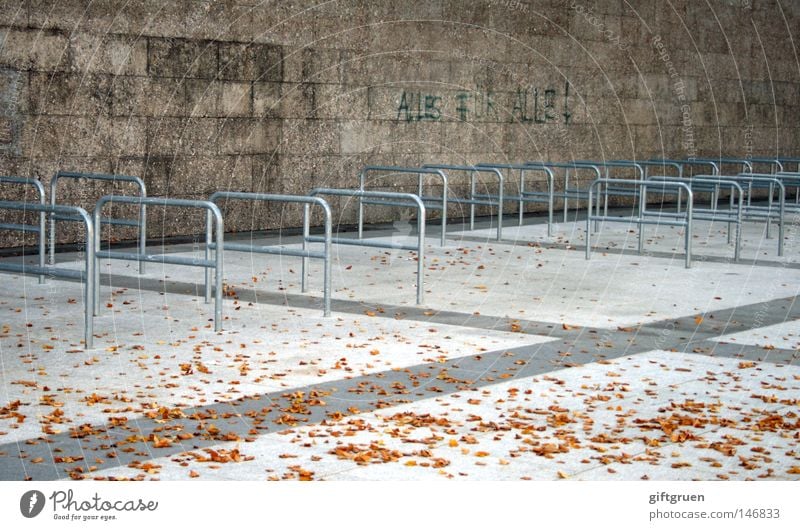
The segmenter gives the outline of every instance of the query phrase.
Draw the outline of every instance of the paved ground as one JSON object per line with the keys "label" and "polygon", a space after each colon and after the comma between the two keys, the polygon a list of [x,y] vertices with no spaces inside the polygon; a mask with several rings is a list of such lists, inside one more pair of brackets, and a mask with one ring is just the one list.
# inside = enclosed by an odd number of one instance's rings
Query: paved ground
{"label": "paved ground", "polygon": [[[424,307],[415,307],[415,253],[342,246],[335,249],[333,317],[322,317],[320,266],[314,263],[309,293],[300,294],[297,259],[227,253],[224,333],[213,333],[212,307],[203,303],[200,270],[152,264],[142,277],[131,262],[103,263],[102,314],[95,320],[96,350],[82,351],[82,291],[78,283],[3,275],[0,298],[0,479],[322,479],[326,480],[501,479],[796,479],[800,474],[800,366],[800,309],[795,302],[800,282],[800,229],[791,225],[785,234],[786,256],[776,257],[777,240],[765,238],[763,225],[745,225],[741,263],[733,263],[724,224],[696,223],[694,267],[685,269],[679,229],[647,227],[646,254],[635,254],[636,230],[623,224],[603,226],[591,261],[584,260],[584,222],[559,224],[552,239],[535,217],[519,228],[510,219],[501,243],[490,225],[464,232],[454,225],[446,247],[440,247],[434,225],[428,239]],[[413,240],[404,224],[397,231],[374,232],[375,238]],[[61,254],[60,266],[81,267],[76,255]],[[168,248],[169,252],[194,255],[191,244]]]}

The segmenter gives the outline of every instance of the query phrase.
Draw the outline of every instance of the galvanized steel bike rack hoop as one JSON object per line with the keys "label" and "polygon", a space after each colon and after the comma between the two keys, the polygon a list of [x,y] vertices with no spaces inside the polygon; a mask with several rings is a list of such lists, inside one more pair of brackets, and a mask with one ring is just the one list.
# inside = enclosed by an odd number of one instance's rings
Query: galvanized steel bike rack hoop
{"label": "galvanized steel bike rack hoop", "polygon": [[783,163],[778,158],[760,157],[751,157],[746,159],[753,164],[766,164],[770,166],[770,171],[773,173],[782,172],[784,169]]}
{"label": "galvanized steel bike rack hoop", "polygon": [[[372,204],[388,206],[416,207],[418,211],[417,222],[417,245],[415,246],[398,243],[386,243],[378,241],[364,241],[360,231],[357,239],[335,237],[330,241],[334,244],[413,251],[417,252],[417,282],[416,301],[417,305],[422,305],[424,296],[424,253],[426,222],[426,207],[422,199],[417,195],[405,193],[325,188],[315,188],[308,194],[312,196],[321,195],[351,197],[366,198],[370,199]],[[308,236],[304,238],[311,242],[319,242],[323,239],[318,236]]]}
{"label": "galvanized steel bike rack hoop", "polygon": [[[94,302],[96,293],[94,280],[95,276],[95,235],[94,224],[88,213],[80,207],[61,205],[50,205],[39,203],[31,203],[8,201],[0,201],[0,210],[28,211],[67,216],[69,221],[80,222],[84,224],[85,228],[86,247],[85,252],[85,270],[81,271],[42,265],[44,253],[40,253],[40,265],[36,266],[23,263],[8,263],[0,262],[0,270],[29,274],[46,275],[52,277],[78,279],[84,282],[85,309],[84,328],[84,344],[86,349],[93,349],[93,313],[92,306]],[[42,250],[45,235],[40,217],[40,226],[32,225],[16,225],[5,224],[2,228],[19,231],[37,233],[39,238],[40,246]]]}
{"label": "galvanized steel bike rack hoop", "polygon": [[[38,234],[38,251],[39,267],[45,267],[45,254],[46,212],[40,210],[39,215],[39,226],[16,223],[0,223],[0,229],[4,229],[26,233],[34,233]],[[10,176],[0,176],[0,183],[25,186],[31,186],[37,193],[37,198],[38,204],[42,205],[46,204],[45,192],[43,184],[39,180],[30,178]],[[40,274],[38,280],[40,284],[45,283],[45,276]]]}
{"label": "galvanized steel bike rack hoop", "polygon": [[[448,203],[448,177],[442,170],[423,168],[391,166],[364,166],[359,175],[359,190],[365,191],[367,174],[371,172],[380,172],[414,174],[418,174],[418,192],[416,196],[425,203],[427,209],[437,209],[442,211],[442,224],[440,246],[446,246],[446,234]],[[441,179],[443,189],[441,197],[423,196],[423,175],[435,175]],[[391,205],[384,201],[377,203],[370,199],[364,200],[365,196],[359,196],[358,223],[358,233],[360,239],[363,233],[364,215],[364,204],[374,204]],[[408,204],[397,203],[393,206],[408,206]]]}
{"label": "galvanized steel bike rack hoop", "polygon": [[[286,256],[302,257],[301,282],[301,291],[306,293],[308,270],[307,262],[309,258],[323,260],[323,304],[325,317],[330,316],[331,308],[331,263],[332,221],[331,208],[323,198],[306,196],[219,191],[211,195],[209,201],[216,204],[221,200],[232,200],[255,201],[278,203],[298,203],[303,204],[303,235],[302,250],[287,248],[279,246],[254,246],[229,241],[224,243],[224,251],[235,251]],[[322,209],[324,217],[324,247],[322,252],[307,250],[306,246],[310,236],[310,222],[309,215],[311,206],[317,206]],[[207,223],[210,222],[210,211],[207,215]],[[208,247],[213,249],[217,246],[212,243]]]}
{"label": "galvanized steel bike rack hoop", "polygon": [[[102,209],[106,204],[115,203],[169,207],[203,209],[208,211],[214,222],[213,239],[210,224],[206,225],[205,259],[199,259],[165,255],[152,255],[144,253],[135,253],[101,250],[99,232],[96,236],[96,250],[95,254],[98,264],[95,268],[95,293],[94,308],[95,314],[99,314],[99,289],[100,285],[99,268],[99,259],[113,259],[152,262],[188,266],[201,267],[207,270],[214,269],[215,273],[214,285],[215,305],[214,315],[215,331],[222,331],[222,304],[223,290],[222,286],[224,241],[224,225],[222,215],[217,205],[210,201],[147,197],[139,197],[112,195],[107,195],[100,198],[95,205],[94,216],[95,223],[99,222]],[[210,275],[206,271],[205,278],[205,302],[209,303],[211,294]],[[215,259],[211,260],[209,246],[216,242]]]}
{"label": "galvanized steel bike rack hoop", "polygon": [[[691,169],[695,167],[706,167],[711,168],[711,176],[716,176],[720,175],[720,166],[715,162],[710,160],[690,159],[674,159],[654,158],[649,161],[654,163],[663,164],[667,163],[672,164],[679,164],[682,168]],[[680,212],[682,198],[679,192],[678,194],[677,199],[677,208]],[[716,201],[717,193],[715,193],[713,200],[716,207]],[[685,171],[682,170],[681,176],[687,176]],[[703,175],[707,176],[709,175],[704,173]]]}
{"label": "galvanized steel bike rack hoop", "polygon": [[[649,167],[657,167],[662,169],[662,171],[670,167],[676,169],[676,177],[683,177],[683,167],[680,163],[667,161],[637,160],[631,160],[644,169],[644,179],[648,178],[649,174]],[[613,160],[610,162],[630,162],[627,160]]]}
{"label": "galvanized steel bike rack hoop", "polygon": [[[693,192],[687,183],[680,182],[624,179],[604,179],[600,178],[592,182],[587,191],[588,195],[586,234],[586,259],[589,260],[591,256],[591,221],[600,222],[616,222],[639,224],[638,245],[639,254],[643,249],[643,243],[644,225],[649,224],[685,227],[685,268],[691,268],[691,241],[693,206]],[[641,198],[639,202],[639,215],[635,217],[621,217],[601,215],[592,215],[592,198],[596,187],[599,193],[603,193],[598,188],[602,185],[627,185],[639,187]],[[643,208],[647,199],[646,195],[648,188],[682,188],[687,194],[687,208],[682,219],[667,220],[657,219],[648,219]]]}
{"label": "galvanized steel bike rack hoop", "polygon": [[[548,230],[547,235],[552,236],[554,192],[554,173],[550,168],[542,166],[529,166],[525,164],[495,163],[479,163],[476,167],[488,168],[498,170],[517,170],[519,174],[519,195],[503,195],[503,200],[518,203],[518,224],[522,227],[524,214],[524,204],[529,203],[542,203],[548,205]],[[526,191],[525,184],[525,172],[542,172],[545,174],[548,192]],[[500,195],[482,194],[475,194],[476,198],[500,199]]]}
{"label": "galvanized steel bike rack hoop", "polygon": [[[52,178],[50,182],[50,205],[57,205],[57,186],[60,179],[89,180],[111,182],[125,182],[134,184],[138,187],[140,197],[147,197],[146,186],[142,179],[136,176],[80,172],[59,171]],[[138,227],[138,245],[140,254],[146,254],[146,203],[139,206],[139,220],[103,218],[96,227],[96,232],[100,233],[102,224],[120,226]],[[56,221],[65,221],[74,220],[51,214],[50,219],[49,248],[49,261],[51,265],[55,264],[55,239]],[[145,270],[145,262],[141,261],[139,265],[139,273],[143,274]]]}
{"label": "galvanized steel bike rack hoop", "polygon": [[[628,168],[636,170],[638,174],[638,180],[644,180],[645,176],[645,171],[642,165],[637,162],[625,160],[618,160],[614,161],[575,161],[576,164],[584,165],[587,167],[599,167],[605,169],[605,179],[614,179],[610,174],[611,168]],[[604,214],[607,215],[608,209],[608,195],[633,197],[634,199],[638,199],[639,195],[638,187],[632,190],[622,187],[618,188],[612,187],[608,187],[604,196]]]}
{"label": "galvanized steel bike rack hoop", "polygon": [[[738,262],[740,258],[741,235],[745,209],[744,202],[744,191],[740,184],[733,180],[721,177],[693,177],[685,178],[669,176],[649,176],[648,180],[659,181],[683,182],[688,184],[695,193],[700,192],[714,193],[714,190],[723,187],[731,190],[729,208],[725,209],[713,208],[701,208],[696,201],[693,206],[693,221],[701,220],[715,222],[728,222],[727,243],[734,242],[734,261]],[[646,204],[641,209],[644,215],[659,217],[669,217],[678,218],[686,215],[679,212],[667,212],[661,211],[657,213],[646,210]],[[736,235],[734,241],[732,233],[732,225],[736,225]],[[667,193],[666,189],[658,191],[662,193]],[[677,189],[672,191],[677,194]]]}
{"label": "galvanized steel bike rack hoop", "polygon": [[583,164],[571,162],[555,163],[556,162],[526,161],[525,165],[531,167],[543,167],[564,169],[564,188],[562,192],[558,193],[554,193],[554,197],[562,198],[563,202],[564,222],[568,220],[569,199],[583,200],[588,198],[588,190],[577,187],[573,188],[569,188],[569,175],[571,169],[576,171],[581,170],[592,170],[598,179],[602,178],[602,174],[600,169],[597,165],[589,164]]}
{"label": "galvanized steel bike rack hoop", "polygon": [[[469,198],[459,198],[448,195],[448,202],[460,204],[470,204],[470,230],[474,230],[475,206],[493,206],[497,207],[497,241],[502,239],[503,210],[504,194],[504,175],[499,169],[491,167],[481,167],[469,165],[433,164],[426,164],[421,167],[428,169],[434,169],[446,171],[468,172],[470,176],[470,194]],[[498,180],[498,192],[496,196],[486,194],[480,197],[476,194],[476,179],[479,173],[487,173],[496,176]]]}
{"label": "galvanized steel bike rack hoop", "polygon": [[[689,168],[697,166],[704,167],[711,167],[713,175],[720,175],[720,166],[715,162],[710,160],[688,159],[674,159],[654,158],[647,161],[659,164],[678,164],[683,167],[687,167]],[[685,170],[682,175],[680,176],[685,176]]]}
{"label": "galvanized steel bike rack hoop", "polygon": [[741,158],[721,157],[720,158],[714,157],[705,157],[703,158],[695,158],[694,161],[701,162],[713,162],[719,170],[718,173],[723,173],[723,166],[728,165],[741,166],[741,172],[753,172],[753,161],[751,160]]}

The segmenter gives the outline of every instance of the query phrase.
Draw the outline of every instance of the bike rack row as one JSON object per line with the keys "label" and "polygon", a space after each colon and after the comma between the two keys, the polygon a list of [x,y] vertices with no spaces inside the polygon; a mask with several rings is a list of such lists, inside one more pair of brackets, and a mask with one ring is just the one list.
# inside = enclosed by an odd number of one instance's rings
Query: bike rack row
{"label": "bike rack row", "polygon": [[[591,222],[599,223],[608,222],[619,222],[639,225],[638,240],[638,247],[639,253],[643,252],[644,225],[651,224],[685,227],[685,268],[691,268],[692,251],[691,244],[691,237],[693,214],[693,193],[690,186],[683,182],[624,179],[612,179],[598,178],[591,183],[587,191],[588,198],[587,207],[586,232],[586,260],[591,259]],[[626,185],[640,189],[640,196],[638,216],[632,217],[612,216],[598,214],[592,215],[592,199],[596,189],[600,193],[600,186],[608,186]],[[672,189],[683,189],[687,195],[687,207],[682,216],[666,219],[661,218],[655,219],[647,215],[644,207],[648,188]]]}
{"label": "bike rack row", "polygon": [[[84,339],[86,348],[90,350],[93,346],[93,305],[96,297],[95,268],[96,263],[95,246],[95,233],[93,220],[83,208],[73,206],[53,205],[48,204],[7,201],[0,201],[0,210],[40,212],[39,225],[12,224],[6,223],[0,227],[10,230],[33,233],[37,234],[39,250],[39,265],[29,265],[24,262],[20,263],[10,263],[0,260],[0,270],[25,274],[38,274],[41,284],[45,276],[62,278],[77,279],[84,282],[84,305],[85,309],[84,330]],[[85,267],[83,271],[62,268],[44,265],[44,214],[54,214],[69,216],[68,220],[84,223],[86,248],[85,253]]]}
{"label": "bike rack row", "polygon": [[[36,191],[37,203],[0,201],[0,210],[39,212],[38,225],[18,223],[0,223],[0,229],[37,234],[39,265],[0,262],[0,270],[28,274],[38,274],[42,284],[46,277],[78,279],[85,284],[85,319],[84,342],[87,349],[93,348],[93,317],[100,314],[100,259],[136,261],[140,264],[139,273],[144,272],[143,263],[151,262],[204,268],[205,303],[211,302],[212,290],[215,299],[214,314],[215,331],[222,331],[222,311],[224,251],[233,251],[302,257],[301,290],[306,293],[308,278],[307,259],[321,259],[324,264],[324,316],[331,316],[331,248],[332,244],[411,250],[417,252],[417,304],[422,304],[424,296],[424,256],[426,208],[420,196],[408,193],[320,188],[312,190],[309,196],[280,195],[237,192],[216,192],[206,201],[147,197],[142,183],[140,196],[106,195],[97,200],[92,215],[76,206],[46,203],[44,188],[39,180],[16,177],[0,177],[0,183],[28,186]],[[301,250],[277,246],[257,246],[225,241],[223,216],[218,204],[223,201],[240,201],[294,203],[302,204],[304,209],[302,246]],[[415,245],[369,241],[345,238],[332,236],[332,217],[330,205],[318,195],[358,197],[379,205],[413,207],[417,209],[417,240]],[[143,230],[146,226],[144,217],[147,206],[201,209],[206,211],[205,257],[201,258],[148,254]],[[56,221],[81,222],[86,226],[85,269],[81,271],[45,265],[46,247],[46,219],[49,215],[53,229]],[[140,234],[136,252],[125,252],[101,248],[100,232],[94,228],[103,225],[139,226]],[[135,221],[102,217],[104,209],[115,204],[137,205],[141,218]],[[324,214],[324,236],[311,236],[310,231],[310,206],[318,206]],[[59,173],[60,178],[79,178],[140,183],[137,177],[121,178],[112,175]],[[308,250],[307,243],[324,243],[323,251]],[[53,237],[50,233],[50,256],[54,263]],[[51,191],[57,187],[51,183]]]}
{"label": "bike rack row", "polygon": [[[430,164],[420,167],[368,166],[359,173],[359,189],[315,188],[307,196],[225,192],[214,193],[206,201],[147,197],[146,186],[139,177],[94,173],[58,172],[50,182],[50,203],[46,202],[44,187],[38,180],[15,177],[0,177],[0,183],[31,187],[36,193],[36,202],[0,201],[0,209],[38,213],[38,224],[0,223],[0,229],[37,234],[39,265],[0,263],[0,270],[37,274],[41,284],[47,276],[79,279],[85,282],[86,312],[85,337],[87,348],[92,344],[92,315],[99,314],[100,273],[98,260],[126,260],[139,262],[139,273],[144,273],[147,261],[204,268],[205,301],[209,303],[213,292],[215,298],[214,319],[216,332],[222,329],[223,268],[225,251],[293,256],[302,258],[301,289],[306,293],[309,273],[308,259],[323,260],[323,295],[324,315],[329,317],[331,309],[331,245],[348,245],[413,251],[417,253],[417,304],[422,304],[424,297],[424,263],[427,210],[442,210],[441,245],[445,243],[448,203],[468,204],[470,208],[470,229],[474,228],[475,206],[497,207],[497,238],[502,239],[503,203],[517,202],[519,221],[522,225],[525,203],[544,203],[548,210],[548,235],[552,235],[554,200],[563,199],[565,220],[570,198],[588,202],[586,258],[591,256],[591,222],[595,221],[595,231],[601,221],[639,224],[639,252],[643,249],[644,225],[652,224],[679,226],[686,228],[686,268],[691,266],[691,227],[695,219],[728,222],[728,243],[732,242],[734,225],[736,229],[734,259],[739,260],[742,222],[751,219],[766,222],[768,238],[770,225],[774,220],[779,226],[778,256],[783,256],[784,215],[787,211],[800,212],[800,203],[786,203],[786,187],[800,188],[800,172],[784,172],[785,164],[800,163],[800,159],[672,159],[557,162],[530,162],[522,164],[486,163],[475,165]],[[302,249],[279,246],[257,246],[224,240],[224,221],[219,205],[223,200],[303,204]],[[148,254],[146,243],[146,206],[200,209],[206,212],[205,254],[203,258]],[[417,241],[413,244],[364,240],[364,205],[415,208],[417,212]],[[77,206],[57,204],[58,181],[63,179],[86,180],[134,184],[139,196],[105,195],[98,200],[91,215]],[[86,231],[86,264],[83,272],[55,267],[55,233],[57,221],[83,223]],[[333,237],[331,206],[321,196],[349,197],[358,199],[358,238]],[[367,175],[374,172],[414,174],[418,175],[417,194],[366,190]],[[99,228],[102,224],[137,228],[137,250],[131,253],[102,248]],[[626,196],[638,199],[638,213],[632,217],[608,217],[608,196]],[[677,212],[656,212],[647,209],[647,192],[678,194]],[[469,194],[466,198],[449,196],[448,171],[469,174]],[[102,217],[103,209],[115,203],[138,206],[138,219]],[[570,186],[570,172],[592,171],[596,178],[586,190]],[[322,209],[324,236],[310,235],[310,210],[312,206]],[[496,178],[497,193],[478,193],[476,182],[481,173]],[[442,196],[423,196],[425,176],[431,176],[442,182]],[[544,173],[547,191],[530,190],[526,173]],[[515,194],[506,194],[507,174],[515,171],[519,173],[519,191]],[[754,189],[768,189],[768,205],[754,205],[751,201]],[[611,178],[611,169],[635,169],[638,179]],[[694,193],[712,193],[711,208],[699,208]],[[720,175],[722,164],[738,166],[747,171],[736,175]],[[730,205],[726,208],[718,208],[719,189],[730,190]],[[555,169],[564,170],[564,189],[556,192]],[[768,164],[777,171],[773,173],[753,173],[754,164]],[[674,175],[649,175],[651,168],[674,171]],[[690,174],[696,168],[711,168],[711,174]],[[686,211],[679,211],[683,193],[688,199]],[[323,243],[322,251],[308,249],[309,243]],[[49,266],[45,265],[47,238],[49,242]],[[772,206],[776,189],[778,193],[778,208]],[[51,220],[49,235],[46,229],[46,218]],[[601,215],[601,194],[604,199]]]}

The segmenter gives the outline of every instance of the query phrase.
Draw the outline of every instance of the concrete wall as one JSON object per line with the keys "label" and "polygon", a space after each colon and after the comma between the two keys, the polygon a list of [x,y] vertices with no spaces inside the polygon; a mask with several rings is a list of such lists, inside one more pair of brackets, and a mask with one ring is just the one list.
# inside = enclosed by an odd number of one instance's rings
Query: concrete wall
{"label": "concrete wall", "polygon": [[[142,175],[152,195],[201,198],[218,189],[302,193],[315,186],[354,186],[358,167],[368,163],[393,164],[667,156],[798,154],[800,65],[791,38],[798,39],[800,4],[788,0],[628,1],[513,0],[329,1],[316,8],[317,1],[201,0],[0,0],[0,174],[35,176],[46,182],[57,168]],[[297,213],[237,208],[228,216],[229,229],[267,228],[297,224]],[[149,236],[188,234],[198,230],[191,217],[180,212],[154,213]],[[63,187],[64,200],[86,204],[104,190],[92,185]],[[59,232],[62,242],[75,237],[75,229]],[[19,238],[2,236],[3,245],[19,244]]]}

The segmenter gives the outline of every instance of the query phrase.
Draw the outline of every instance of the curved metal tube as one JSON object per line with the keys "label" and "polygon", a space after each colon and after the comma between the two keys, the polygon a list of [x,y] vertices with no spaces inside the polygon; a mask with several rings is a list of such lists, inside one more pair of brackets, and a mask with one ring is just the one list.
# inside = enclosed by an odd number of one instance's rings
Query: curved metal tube
{"label": "curved metal tube", "polygon": [[86,247],[85,258],[85,269],[84,273],[42,265],[28,268],[25,264],[14,264],[0,263],[0,270],[25,273],[30,270],[37,274],[47,274],[54,277],[74,278],[78,277],[84,280],[85,311],[84,324],[84,340],[86,349],[93,349],[93,314],[92,305],[96,295],[94,280],[95,276],[95,233],[94,224],[88,213],[82,208],[73,206],[57,205],[50,205],[38,203],[34,204],[22,202],[0,201],[0,210],[5,209],[21,211],[33,211],[71,216],[73,221],[82,222],[85,226]]}
{"label": "curved metal tube", "polygon": [[[416,248],[404,245],[395,245],[378,242],[364,241],[360,234],[357,240],[350,239],[333,238],[332,243],[366,247],[414,250],[418,253],[417,274],[417,287],[416,298],[418,306],[423,303],[424,295],[424,248],[426,224],[426,208],[421,198],[415,194],[405,193],[326,188],[314,188],[309,194],[310,196],[321,195],[341,196],[352,197],[412,201],[418,209],[417,223],[418,235]],[[314,241],[315,237],[308,240]]]}
{"label": "curved metal tube", "polygon": [[428,169],[433,169],[470,172],[470,197],[467,201],[470,206],[470,230],[474,230],[475,207],[479,200],[475,197],[476,193],[476,174],[481,172],[494,174],[498,180],[498,197],[497,202],[498,214],[497,239],[499,242],[502,238],[504,191],[504,175],[498,168],[467,165],[433,164],[426,164],[421,167]]}
{"label": "curved metal tube", "polygon": [[[46,205],[45,189],[43,185],[39,180],[25,177],[5,176],[0,176],[0,183],[5,183],[33,187],[37,193],[37,200],[40,205]],[[46,219],[47,215],[45,211],[39,211],[39,225],[36,231],[38,235],[37,241],[39,258],[39,267],[44,267],[46,251],[45,247],[46,229]],[[45,284],[45,276],[41,274],[38,277],[38,284]],[[11,229],[11,226],[6,227]]]}
{"label": "curved metal tube", "polygon": [[[360,184],[359,189],[365,192],[366,178],[367,173],[374,172],[406,173],[419,175],[417,196],[422,200],[438,200],[434,198],[427,198],[423,197],[423,174],[437,175],[441,178],[443,187],[440,210],[442,210],[442,227],[440,245],[445,247],[446,243],[446,234],[448,203],[448,179],[446,174],[442,171],[437,169],[391,166],[365,166],[361,171],[359,175]],[[361,196],[359,199],[358,222],[358,230],[359,238],[362,238],[364,219],[363,198],[367,196]]]}
{"label": "curved metal tube", "polygon": [[[101,251],[99,233],[96,233],[95,245],[97,249],[95,253],[96,261],[101,258],[140,261],[148,261],[190,266],[211,267],[215,269],[215,306],[214,313],[215,331],[222,331],[222,314],[223,291],[222,287],[223,275],[224,225],[222,214],[217,205],[209,201],[165,198],[155,197],[137,197],[114,195],[107,195],[100,198],[97,202],[94,209],[94,217],[95,223],[99,222],[102,209],[108,203],[116,203],[170,207],[195,208],[207,210],[213,218],[215,226],[214,237],[216,244],[214,261],[206,260],[200,261],[177,257],[161,256],[151,256],[144,253],[129,253],[106,251]],[[99,314],[99,291],[100,281],[99,261],[95,269],[95,283],[97,287],[95,294],[94,305],[95,314]],[[206,254],[208,257],[208,244],[211,240],[211,234],[207,223],[206,240]],[[206,293],[208,298],[210,286],[206,274]]]}
{"label": "curved metal tube", "polygon": [[[309,258],[318,258],[323,260],[323,311],[325,317],[329,317],[331,312],[331,253],[332,231],[332,216],[329,204],[323,199],[318,197],[276,194],[219,191],[214,193],[209,197],[209,201],[216,204],[220,199],[288,203],[301,203],[304,207],[302,252],[284,250],[280,248],[260,247],[249,247],[248,251],[265,254],[288,255],[300,256],[302,260],[301,279],[301,291],[306,292],[308,269],[307,262]],[[310,227],[309,218],[309,205],[317,205],[323,210],[324,220],[324,250],[322,255],[306,251],[306,244],[308,240]],[[246,251],[241,245],[228,243],[224,245],[226,251]],[[210,220],[210,213],[207,213],[207,224]],[[207,245],[210,249],[213,245]],[[206,275],[210,271],[206,269]]]}
{"label": "curved metal tube", "polygon": [[[147,197],[146,185],[142,179],[136,176],[81,172],[59,171],[50,180],[50,205],[57,205],[57,187],[59,179],[73,179],[78,180],[82,179],[111,182],[129,182],[137,185],[141,197]],[[139,235],[138,239],[139,251],[142,255],[146,253],[146,205],[140,204],[138,225]],[[55,262],[55,244],[56,216],[51,213],[50,220],[49,247],[49,262],[52,266]],[[145,262],[139,262],[139,274],[145,274]],[[112,219],[104,222],[108,224],[118,224]],[[101,225],[97,224],[95,229],[99,234]]]}

